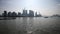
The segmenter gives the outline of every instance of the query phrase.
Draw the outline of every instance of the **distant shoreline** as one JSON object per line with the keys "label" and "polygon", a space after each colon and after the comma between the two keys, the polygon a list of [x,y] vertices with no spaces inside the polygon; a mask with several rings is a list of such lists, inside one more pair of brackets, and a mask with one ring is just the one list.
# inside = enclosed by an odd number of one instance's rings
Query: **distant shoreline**
{"label": "distant shoreline", "polygon": [[[16,19],[17,17],[18,16],[14,17],[0,17],[0,20],[7,20]],[[51,16],[50,17],[46,16],[45,17],[43,16],[41,17],[46,18],[50,18]],[[22,17],[22,16],[21,15],[21,17]],[[35,17],[35,16],[34,15],[34,17]],[[57,16],[56,15],[56,17],[57,17]],[[33,17],[32,16],[32,18],[33,18]]]}

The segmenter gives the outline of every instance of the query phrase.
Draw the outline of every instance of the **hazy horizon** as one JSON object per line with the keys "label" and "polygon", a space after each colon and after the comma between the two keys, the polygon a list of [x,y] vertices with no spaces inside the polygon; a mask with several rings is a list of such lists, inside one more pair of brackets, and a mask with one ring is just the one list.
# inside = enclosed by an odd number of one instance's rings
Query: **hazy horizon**
{"label": "hazy horizon", "polygon": [[13,12],[13,11],[18,12],[23,12],[21,11],[25,8],[27,10],[32,10],[36,12],[36,11],[42,13],[40,14],[44,15],[48,16],[47,15],[49,16],[55,14],[60,14],[60,0],[0,0],[0,14],[5,10]]}

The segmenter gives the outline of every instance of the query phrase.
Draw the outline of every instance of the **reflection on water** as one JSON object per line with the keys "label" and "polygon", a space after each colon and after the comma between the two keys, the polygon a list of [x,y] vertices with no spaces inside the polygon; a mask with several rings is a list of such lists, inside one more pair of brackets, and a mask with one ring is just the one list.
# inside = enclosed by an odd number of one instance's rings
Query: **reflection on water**
{"label": "reflection on water", "polygon": [[16,19],[16,17],[0,17],[0,20],[7,20]]}
{"label": "reflection on water", "polygon": [[[11,18],[12,17],[8,18],[6,21],[6,19],[4,20],[0,20],[0,34],[60,34],[60,18],[56,17],[50,18],[36,17],[23,17]],[[4,19],[4,18],[3,17],[3,19]],[[8,21],[8,19],[9,19],[9,20]]]}

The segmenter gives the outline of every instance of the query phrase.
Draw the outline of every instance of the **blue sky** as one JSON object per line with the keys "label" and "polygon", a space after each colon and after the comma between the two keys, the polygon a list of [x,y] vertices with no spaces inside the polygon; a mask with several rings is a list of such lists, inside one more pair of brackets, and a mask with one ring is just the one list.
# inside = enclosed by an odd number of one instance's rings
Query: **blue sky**
{"label": "blue sky", "polygon": [[22,11],[24,8],[28,10],[32,10],[36,12],[36,11],[41,13],[43,15],[51,15],[56,14],[60,14],[60,0],[0,0],[0,13],[1,13],[5,10],[13,12],[13,11],[18,12],[22,12]]}

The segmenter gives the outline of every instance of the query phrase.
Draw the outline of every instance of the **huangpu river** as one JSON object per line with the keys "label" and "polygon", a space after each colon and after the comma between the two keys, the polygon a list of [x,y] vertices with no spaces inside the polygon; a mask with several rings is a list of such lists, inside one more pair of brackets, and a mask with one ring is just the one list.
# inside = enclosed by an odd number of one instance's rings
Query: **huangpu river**
{"label": "huangpu river", "polygon": [[[60,17],[51,17],[47,18],[41,17],[17,17],[13,19],[8,19],[10,20],[7,19],[3,20],[5,19],[1,20],[0,21],[0,34],[60,34]],[[0,16],[0,18],[1,18],[1,17]],[[10,18],[10,17],[9,16],[9,18]]]}

